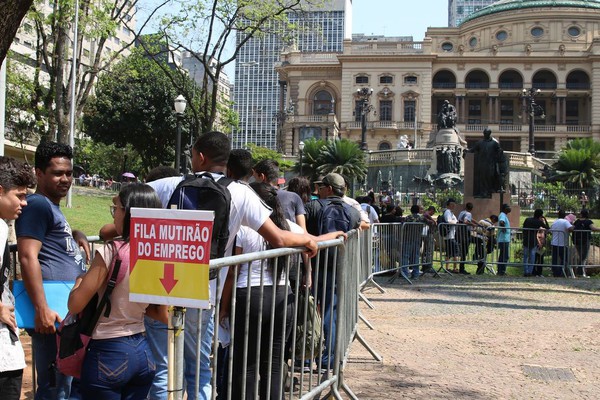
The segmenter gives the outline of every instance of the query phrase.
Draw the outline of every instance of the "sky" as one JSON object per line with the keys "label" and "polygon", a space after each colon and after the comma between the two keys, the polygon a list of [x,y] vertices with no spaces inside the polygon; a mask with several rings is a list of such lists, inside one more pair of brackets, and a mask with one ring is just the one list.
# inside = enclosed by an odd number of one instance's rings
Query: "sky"
{"label": "sky", "polygon": [[358,33],[392,36],[413,36],[414,41],[422,41],[428,27],[446,27],[448,20],[448,0],[352,0],[353,18],[352,33]]}

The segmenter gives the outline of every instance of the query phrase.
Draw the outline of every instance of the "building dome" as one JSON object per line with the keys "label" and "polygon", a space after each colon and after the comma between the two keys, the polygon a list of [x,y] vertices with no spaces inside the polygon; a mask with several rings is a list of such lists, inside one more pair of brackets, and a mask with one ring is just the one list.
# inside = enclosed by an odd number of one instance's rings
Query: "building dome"
{"label": "building dome", "polygon": [[600,1],[596,0],[500,0],[493,4],[483,8],[478,11],[473,13],[469,17],[462,21],[461,25],[468,21],[471,21],[480,17],[507,11],[517,12],[522,9],[548,7],[558,7],[581,8],[600,9]]}

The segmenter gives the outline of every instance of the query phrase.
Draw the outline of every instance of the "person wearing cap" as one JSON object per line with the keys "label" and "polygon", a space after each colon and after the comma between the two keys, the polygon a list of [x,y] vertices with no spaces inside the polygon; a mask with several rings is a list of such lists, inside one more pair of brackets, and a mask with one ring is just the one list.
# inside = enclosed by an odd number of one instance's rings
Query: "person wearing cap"
{"label": "person wearing cap", "polygon": [[[342,201],[345,190],[345,183],[343,177],[336,173],[330,173],[314,183],[318,186],[319,199],[311,201],[305,205],[306,213],[306,226],[308,233],[317,236],[331,232],[321,232],[326,228],[322,222],[326,220],[325,216],[340,211],[350,220],[336,220],[328,227],[329,231],[336,231],[340,230],[345,232],[359,228],[361,219],[359,211]],[[323,313],[323,331],[325,342],[325,349],[319,360],[321,367],[326,370],[333,368],[337,319],[337,300],[335,278],[334,252],[331,251],[318,258],[321,260],[319,266],[313,259],[313,294],[316,301]],[[331,207],[343,207],[343,210],[332,211]]]}

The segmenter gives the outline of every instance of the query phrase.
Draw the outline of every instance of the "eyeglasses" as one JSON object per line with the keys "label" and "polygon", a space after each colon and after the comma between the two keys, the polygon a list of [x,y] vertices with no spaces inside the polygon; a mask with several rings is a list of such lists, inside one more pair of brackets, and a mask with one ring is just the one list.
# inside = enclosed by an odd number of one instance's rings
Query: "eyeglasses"
{"label": "eyeglasses", "polygon": [[114,218],[117,207],[118,208],[124,209],[126,207],[120,206],[118,206],[113,204],[109,206],[110,210],[110,213],[113,218]]}

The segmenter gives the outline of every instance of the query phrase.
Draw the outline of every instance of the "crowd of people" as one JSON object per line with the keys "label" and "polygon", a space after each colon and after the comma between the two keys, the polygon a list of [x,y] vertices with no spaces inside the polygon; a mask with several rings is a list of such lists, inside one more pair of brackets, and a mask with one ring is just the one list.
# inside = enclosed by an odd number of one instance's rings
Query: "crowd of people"
{"label": "crowd of people", "polygon": [[[233,361],[231,399],[252,398],[254,393],[270,393],[269,399],[281,399],[285,389],[282,368],[290,356],[292,306],[298,290],[312,293],[323,317],[324,345],[312,360],[303,360],[302,368],[315,366],[326,371],[332,370],[336,352],[337,296],[334,269],[334,251],[316,259],[318,241],[345,237],[352,229],[370,229],[373,224],[404,224],[403,236],[379,241],[388,249],[400,248],[399,267],[405,278],[415,279],[433,270],[434,237],[441,238],[438,244],[449,271],[467,275],[466,263],[477,262],[477,274],[484,274],[488,255],[498,248],[498,275],[505,275],[514,238],[509,217],[512,208],[504,203],[500,214],[477,221],[473,218],[473,204],[469,203],[456,215],[456,201],[449,198],[437,219],[436,208],[412,204],[409,215],[392,202],[377,203],[374,191],[354,199],[347,196],[348,180],[338,173],[329,173],[311,182],[305,177],[291,178],[286,189],[278,187],[279,164],[271,159],[254,164],[248,150],[231,149],[228,137],[220,132],[209,132],[198,138],[192,149],[193,178],[183,177],[171,168],[159,167],[149,173],[145,183],[125,184],[113,199],[110,209],[112,220],[99,231],[105,243],[92,254],[84,232],[73,230],[59,208],[73,181],[72,148],[55,142],[42,142],[36,150],[34,170],[10,158],[0,157],[0,214],[3,219],[16,219],[17,250],[24,285],[33,305],[35,326],[26,332],[32,337],[37,383],[36,399],[93,399],[167,399],[167,307],[129,301],[128,278],[118,282],[111,295],[113,308],[99,319],[86,354],[80,380],[63,375],[53,367],[56,354],[56,325],[63,317],[48,305],[44,287],[46,281],[76,281],[67,301],[70,313],[79,313],[96,294],[105,292],[110,268],[119,259],[128,270],[131,208],[167,208],[185,179],[208,179],[218,183],[221,179],[230,197],[227,219],[227,234],[220,257],[282,247],[303,247],[307,250],[294,262],[252,262],[220,270],[220,288],[216,279],[210,279],[210,309],[188,309],[185,320],[184,387],[188,399],[210,399],[215,389],[225,399],[227,370],[221,366],[229,358]],[[541,209],[525,220],[522,231],[524,276],[541,275],[547,235],[551,234],[552,272],[559,277],[568,258],[570,234],[581,265],[586,263],[595,226],[584,208],[577,219],[559,210],[558,218],[550,227]],[[0,222],[0,253],[2,257],[0,320],[0,392],[2,399],[19,399],[25,362],[14,313],[14,299],[8,287],[9,268],[6,223]],[[231,358],[225,346],[217,354],[212,354],[214,331],[227,329],[232,338]],[[213,355],[222,361],[216,370],[210,366]],[[196,362],[199,358],[199,391],[196,391]],[[217,388],[212,388],[213,374],[218,374]],[[215,316],[215,305],[220,300],[220,314]],[[382,264],[382,247],[375,263]],[[25,194],[36,184],[35,193]],[[247,305],[233,309],[232,303]]]}

